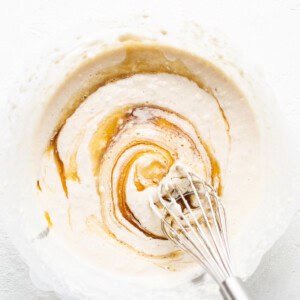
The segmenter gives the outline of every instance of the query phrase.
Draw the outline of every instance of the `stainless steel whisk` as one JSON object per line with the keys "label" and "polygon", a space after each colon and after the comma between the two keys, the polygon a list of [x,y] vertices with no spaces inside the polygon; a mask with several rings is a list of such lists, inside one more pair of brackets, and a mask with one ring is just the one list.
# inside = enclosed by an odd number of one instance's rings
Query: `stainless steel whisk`
{"label": "stainless steel whisk", "polygon": [[221,293],[224,299],[235,300],[248,300],[249,298],[242,286],[240,279],[234,276],[232,269],[230,256],[229,252],[225,211],[216,191],[211,185],[207,183],[199,176],[189,171],[183,166],[177,165],[176,168],[177,175],[161,182],[158,188],[158,199],[150,199],[150,205],[153,210],[161,219],[162,229],[166,236],[178,246],[182,250],[192,256],[219,285]]}

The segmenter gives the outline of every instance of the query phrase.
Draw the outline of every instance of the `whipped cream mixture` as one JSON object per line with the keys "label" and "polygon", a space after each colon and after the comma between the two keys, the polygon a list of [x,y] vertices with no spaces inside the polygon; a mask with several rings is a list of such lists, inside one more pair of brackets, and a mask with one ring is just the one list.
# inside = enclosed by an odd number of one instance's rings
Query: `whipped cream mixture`
{"label": "whipped cream mixture", "polygon": [[45,229],[39,237],[41,243],[48,238],[59,242],[67,252],[91,268],[141,279],[155,275],[163,281],[175,276],[180,279],[197,276],[200,267],[165,238],[160,226],[160,221],[151,210],[148,200],[161,180],[166,176],[177,159],[202,176],[217,189],[227,210],[229,226],[229,241],[234,240],[245,223],[249,221],[255,203],[262,200],[260,164],[260,135],[255,116],[246,98],[236,85],[220,70],[205,60],[183,51],[160,45],[129,42],[118,48],[110,50],[84,63],[63,82],[45,109],[36,137],[44,147],[36,183],[38,197],[37,202],[45,219]]}

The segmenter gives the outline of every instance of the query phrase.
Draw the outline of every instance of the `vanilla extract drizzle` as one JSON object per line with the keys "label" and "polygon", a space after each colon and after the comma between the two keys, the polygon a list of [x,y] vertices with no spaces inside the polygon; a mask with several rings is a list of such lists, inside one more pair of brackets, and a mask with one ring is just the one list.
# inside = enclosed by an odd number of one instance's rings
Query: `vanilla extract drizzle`
{"label": "vanilla extract drizzle", "polygon": [[[167,174],[175,161],[188,154],[200,167],[202,174],[217,190],[219,195],[222,195],[222,171],[213,149],[205,140],[197,127],[185,116],[166,106],[161,106],[148,103],[147,99],[141,99],[140,103],[134,103],[112,109],[98,124],[89,141],[89,158],[91,162],[95,188],[99,198],[99,206],[101,217],[101,226],[110,237],[124,246],[146,257],[163,258],[178,256],[178,251],[173,251],[165,255],[153,255],[136,249],[117,235],[111,225],[115,224],[135,236],[157,240],[167,240],[164,235],[151,231],[135,213],[132,208],[129,200],[128,186],[133,186],[137,192],[141,193],[150,188],[156,187]],[[78,137],[66,162],[61,156],[59,146],[62,132],[67,122],[77,111],[84,102],[98,89],[138,74],[174,74],[188,79],[196,84],[198,88],[209,94],[216,103],[223,121],[229,145],[231,143],[230,126],[229,122],[218,98],[211,87],[204,84],[201,78],[185,66],[180,59],[169,60],[159,46],[135,44],[126,46],[121,50],[126,52],[125,59],[117,65],[105,68],[90,78],[84,88],[79,87],[77,91],[73,91],[75,96],[65,108],[49,142],[46,152],[52,156],[67,202],[69,198],[68,181],[80,185],[82,176],[78,170],[77,154],[85,133],[83,128]],[[40,179],[37,184],[42,193]],[[184,54],[178,50],[179,56]],[[69,218],[72,213],[68,210]],[[144,134],[151,131],[150,135]]]}

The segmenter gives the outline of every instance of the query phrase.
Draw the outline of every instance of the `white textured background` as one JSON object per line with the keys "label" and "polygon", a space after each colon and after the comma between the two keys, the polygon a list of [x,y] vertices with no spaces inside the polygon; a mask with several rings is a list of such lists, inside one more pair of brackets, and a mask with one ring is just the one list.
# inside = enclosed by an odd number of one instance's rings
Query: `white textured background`
{"label": "white textured background", "polygon": [[[11,85],[21,78],[17,75],[24,69],[29,69],[35,57],[39,57],[45,46],[58,49],[64,39],[71,39],[69,35],[71,31],[83,36],[88,25],[95,30],[102,30],[99,24],[108,22],[106,16],[114,14],[124,19],[135,14],[145,14],[151,17],[157,14],[165,14],[165,19],[172,19],[176,23],[177,18],[187,18],[209,27],[220,29],[235,45],[253,65],[257,66],[273,90],[285,117],[295,153],[300,154],[300,10],[300,0],[273,1],[269,0],[234,1],[216,0],[151,1],[135,0],[122,1],[108,0],[50,0],[0,0],[0,35],[1,39],[0,50],[0,125],[1,123],[1,106],[7,98]],[[264,257],[261,265],[247,283],[255,299],[269,300],[300,299],[300,216],[298,212],[294,218],[287,232]],[[0,212],[0,299],[57,299],[53,293],[46,294],[38,291],[31,283],[28,270],[4,232],[1,215],[2,206]],[[296,176],[295,196],[300,199],[300,195]],[[300,160],[296,159],[294,168],[299,174]]]}

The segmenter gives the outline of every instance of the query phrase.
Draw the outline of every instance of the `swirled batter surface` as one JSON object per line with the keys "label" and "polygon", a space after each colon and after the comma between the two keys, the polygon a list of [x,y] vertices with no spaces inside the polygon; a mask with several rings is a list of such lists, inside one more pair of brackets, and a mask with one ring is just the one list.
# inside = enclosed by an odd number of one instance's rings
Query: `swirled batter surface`
{"label": "swirled batter surface", "polygon": [[195,263],[166,239],[161,229],[160,222],[149,207],[148,197],[152,195],[160,181],[167,175],[174,162],[178,160],[202,176],[215,187],[227,206],[231,219],[230,235],[234,236],[253,204],[258,192],[251,187],[259,184],[259,161],[260,141],[254,113],[240,90],[225,74],[205,60],[182,51],[164,46],[128,43],[119,48],[113,49],[86,62],[67,78],[50,101],[39,130],[40,139],[46,144],[37,183],[39,200],[49,228],[49,234],[55,235],[65,244],[67,249],[93,267],[134,275],[169,274],[176,272],[188,272],[194,269]]}

